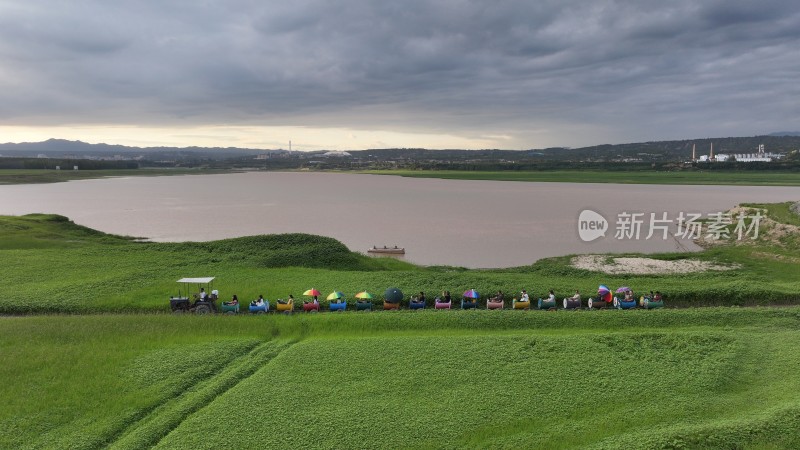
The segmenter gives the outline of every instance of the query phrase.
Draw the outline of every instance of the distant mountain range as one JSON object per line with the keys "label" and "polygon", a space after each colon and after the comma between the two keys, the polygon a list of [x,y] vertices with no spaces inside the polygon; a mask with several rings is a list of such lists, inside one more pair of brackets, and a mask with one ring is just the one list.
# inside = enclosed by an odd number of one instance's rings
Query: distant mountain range
{"label": "distant mountain range", "polygon": [[11,156],[35,156],[39,154],[44,154],[49,156],[74,155],[102,155],[127,154],[134,153],[138,155],[158,155],[178,154],[182,155],[193,154],[199,156],[208,155],[230,157],[236,157],[282,151],[276,150],[250,149],[230,147],[226,148],[214,147],[139,147],[107,144],[103,143],[97,144],[92,144],[81,141],[74,141],[59,139],[51,139],[41,142],[9,143],[0,144],[0,155]]}
{"label": "distant mountain range", "polygon": [[[496,149],[474,150],[453,149],[447,150],[430,150],[422,148],[396,148],[349,151],[356,158],[374,158],[386,160],[403,159],[434,159],[438,160],[459,159],[507,159],[512,160],[537,158],[563,160],[579,160],[611,158],[638,158],[643,160],[686,158],[691,157],[693,145],[698,155],[709,153],[712,142],[716,153],[754,153],[762,143],[768,152],[783,153],[800,149],[800,132],[776,132],[769,135],[748,137],[707,138],[686,140],[660,141],[620,144],[607,144],[578,148],[555,148],[520,150],[500,150]],[[121,155],[126,156],[138,155],[150,160],[183,160],[244,158],[272,153],[286,153],[284,149],[267,150],[230,147],[136,147],[120,145],[96,144],[58,139],[51,139],[41,142],[0,144],[0,156],[35,157],[41,154],[51,157],[68,157]],[[310,152],[293,151],[291,155],[315,156],[324,154],[327,150]]]}

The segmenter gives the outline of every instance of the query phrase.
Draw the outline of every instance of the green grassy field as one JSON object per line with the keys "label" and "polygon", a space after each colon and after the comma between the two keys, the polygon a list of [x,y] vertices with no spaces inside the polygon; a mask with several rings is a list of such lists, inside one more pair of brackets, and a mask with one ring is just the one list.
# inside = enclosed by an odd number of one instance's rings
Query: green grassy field
{"label": "green grassy field", "polygon": [[729,172],[717,171],[686,171],[666,172],[644,171],[598,171],[594,170],[578,171],[454,171],[446,170],[373,170],[362,173],[424,178],[541,182],[564,182],[638,184],[717,185],[752,185],[775,186],[800,186],[800,173],[786,172],[754,171]]}
{"label": "green grassy field", "polygon": [[796,448],[800,443],[800,378],[795,375],[800,363],[800,309],[794,308],[715,308],[648,311],[442,311],[251,316],[247,317],[213,316],[126,315],[7,317],[0,320],[0,343],[4,364],[0,365],[0,448],[385,448]]}
{"label": "green grassy field", "polygon": [[[472,270],[450,267],[422,267],[387,258],[371,258],[348,250],[344,245],[333,239],[299,234],[256,236],[201,243],[144,243],[78,226],[61,216],[31,215],[20,217],[0,217],[0,257],[4,262],[0,280],[6,289],[0,300],[0,313],[11,314],[39,313],[168,312],[168,296],[187,295],[175,281],[185,276],[216,276],[215,286],[225,300],[235,293],[245,303],[261,294],[271,301],[292,294],[299,298],[304,290],[314,287],[324,292],[342,291],[352,300],[355,293],[366,289],[376,295],[375,304],[380,305],[380,295],[387,287],[398,286],[407,294],[425,291],[430,299],[445,289],[456,294],[474,287],[486,297],[500,290],[512,294],[526,288],[535,299],[553,288],[559,298],[570,295],[577,289],[587,294],[595,292],[598,285],[629,286],[636,292],[661,290],[671,306],[715,305],[791,304],[800,300],[800,281],[798,274],[800,239],[798,233],[780,231],[779,239],[761,241],[751,245],[721,245],[696,253],[676,253],[650,256],[666,260],[696,259],[727,265],[738,265],[736,269],[722,272],[649,275],[608,274],[578,269],[571,266],[569,256],[542,260],[531,265],[508,269]],[[787,223],[797,219],[789,211],[789,203],[764,205],[763,211]],[[776,230],[789,225],[775,225]]]}
{"label": "green grassy field", "polygon": [[[735,270],[681,275],[610,275],[571,268],[568,257],[546,259],[525,267],[491,270],[415,266],[391,259],[376,259],[352,252],[334,239],[298,234],[258,236],[201,243],[145,243],[81,227],[58,215],[0,217],[1,298],[0,315],[0,448],[28,449],[51,448],[538,448],[797,448],[800,444],[800,351],[800,289],[797,233],[788,228],[796,220],[787,203],[755,206],[780,221],[762,232],[768,239],[755,245],[719,245],[697,254],[654,255],[662,259],[692,258],[741,266]],[[635,291],[662,290],[669,306],[782,304],[788,307],[731,307],[617,311],[442,311],[358,312],[281,315],[198,316],[169,314],[168,295],[178,295],[177,279],[186,276],[216,276],[223,300],[236,292],[244,303],[261,293],[271,300],[314,287],[326,292],[342,290],[350,297],[365,288],[379,295],[387,286],[400,286],[405,292],[450,290],[456,294],[473,286],[482,292],[530,290],[535,298],[552,288],[561,296],[575,291],[593,292],[600,283],[631,286]]]}
{"label": "green grassy field", "polygon": [[227,173],[231,171],[188,168],[141,168],[143,169],[117,170],[63,170],[27,169],[0,169],[0,185],[9,184],[53,183],[74,180],[90,179],[110,177],[147,176],[187,175],[202,174]]}

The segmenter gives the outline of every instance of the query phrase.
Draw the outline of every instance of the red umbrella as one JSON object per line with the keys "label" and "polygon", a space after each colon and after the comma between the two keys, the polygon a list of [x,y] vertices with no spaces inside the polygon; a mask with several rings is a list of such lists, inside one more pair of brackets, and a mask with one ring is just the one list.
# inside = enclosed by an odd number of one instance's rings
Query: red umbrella
{"label": "red umbrella", "polygon": [[319,296],[322,294],[316,289],[313,288],[308,290],[303,293],[304,296]]}

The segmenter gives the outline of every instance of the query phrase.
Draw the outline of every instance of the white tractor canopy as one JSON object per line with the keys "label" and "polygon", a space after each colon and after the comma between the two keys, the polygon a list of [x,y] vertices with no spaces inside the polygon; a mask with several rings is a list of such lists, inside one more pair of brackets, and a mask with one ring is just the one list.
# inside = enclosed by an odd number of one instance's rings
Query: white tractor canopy
{"label": "white tractor canopy", "polygon": [[182,283],[190,283],[207,284],[211,282],[216,277],[199,277],[197,278],[183,278],[177,281],[177,282]]}

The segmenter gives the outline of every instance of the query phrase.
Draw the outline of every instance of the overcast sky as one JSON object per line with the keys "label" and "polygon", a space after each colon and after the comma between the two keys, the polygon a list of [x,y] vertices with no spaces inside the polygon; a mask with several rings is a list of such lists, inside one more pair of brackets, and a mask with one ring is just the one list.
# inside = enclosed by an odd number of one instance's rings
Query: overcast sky
{"label": "overcast sky", "polygon": [[294,149],[402,147],[518,149],[691,138],[750,135],[800,130],[800,1],[792,0],[480,1],[437,0],[369,1],[147,0],[127,1],[0,0],[0,143],[62,138],[133,145],[195,145],[285,148],[292,139]]}

